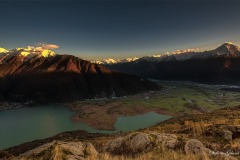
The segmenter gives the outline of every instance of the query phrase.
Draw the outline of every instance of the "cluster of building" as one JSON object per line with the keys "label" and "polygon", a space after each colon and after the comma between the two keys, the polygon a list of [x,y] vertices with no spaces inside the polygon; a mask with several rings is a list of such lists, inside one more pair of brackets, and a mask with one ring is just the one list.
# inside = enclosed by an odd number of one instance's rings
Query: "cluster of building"
{"label": "cluster of building", "polygon": [[33,103],[30,101],[28,102],[23,103],[11,102],[1,102],[0,105],[0,111],[14,109],[27,107],[31,106],[29,105]]}

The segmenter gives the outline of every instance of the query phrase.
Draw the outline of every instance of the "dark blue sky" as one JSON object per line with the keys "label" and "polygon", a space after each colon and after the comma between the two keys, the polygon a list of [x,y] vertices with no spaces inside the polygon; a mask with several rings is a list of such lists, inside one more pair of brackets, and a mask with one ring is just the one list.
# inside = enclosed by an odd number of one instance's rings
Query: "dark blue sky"
{"label": "dark blue sky", "polygon": [[31,1],[11,0],[7,1],[0,0],[0,47],[9,48],[19,47],[36,44],[40,42],[56,44],[61,48],[54,50],[61,54],[73,54],[86,59],[100,59],[108,57],[118,58],[148,55],[181,49],[194,48],[211,49],[226,41],[231,41],[239,45],[240,39],[240,1],[220,1],[215,0],[209,1],[183,1],[179,0],[161,1],[95,1],[60,0],[60,1],[35,0]]}

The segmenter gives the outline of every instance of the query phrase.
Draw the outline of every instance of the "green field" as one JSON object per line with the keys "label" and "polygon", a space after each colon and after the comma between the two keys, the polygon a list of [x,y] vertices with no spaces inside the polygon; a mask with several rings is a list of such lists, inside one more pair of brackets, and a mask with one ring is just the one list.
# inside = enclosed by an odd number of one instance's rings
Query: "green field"
{"label": "green field", "polygon": [[179,82],[175,84],[176,83],[172,83],[166,82],[162,83],[162,85],[160,81],[160,84],[163,88],[159,91],[156,92],[146,93],[143,95],[139,95],[123,99],[123,104],[129,106],[134,106],[138,105],[150,108],[159,108],[168,111],[180,113],[190,114],[197,111],[200,112],[207,112],[224,107],[232,107],[240,105],[240,92],[227,91],[223,91],[220,87],[210,86],[199,86],[191,83],[189,84]]}

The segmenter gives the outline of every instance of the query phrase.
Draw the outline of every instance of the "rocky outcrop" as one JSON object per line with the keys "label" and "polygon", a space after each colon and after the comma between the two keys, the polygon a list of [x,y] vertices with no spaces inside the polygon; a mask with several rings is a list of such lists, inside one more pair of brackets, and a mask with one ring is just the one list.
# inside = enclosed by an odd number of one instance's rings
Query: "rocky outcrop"
{"label": "rocky outcrop", "polygon": [[206,134],[217,137],[220,137],[222,142],[229,142],[235,139],[236,139],[240,138],[240,125],[239,127],[237,123],[234,127],[234,125],[216,125],[212,127],[207,128],[206,133]]}
{"label": "rocky outcrop", "polygon": [[231,131],[227,130],[223,130],[221,133],[223,138],[230,141],[232,140],[233,133]]}
{"label": "rocky outcrop", "polygon": [[189,139],[185,145],[184,149],[187,155],[188,154],[199,154],[204,155],[202,154],[207,154],[210,150],[205,147],[204,146],[199,140],[195,139],[190,139],[190,141]]}
{"label": "rocky outcrop", "polygon": [[19,159],[29,160],[34,159],[39,159],[58,160],[62,159],[65,160],[85,160],[85,158],[92,157],[97,157],[98,153],[94,147],[91,143],[75,142],[67,142],[57,141],[53,141],[53,142],[45,144],[32,150],[26,152],[15,158],[16,160]]}
{"label": "rocky outcrop", "polygon": [[176,135],[172,134],[168,134],[162,133],[160,134],[155,132],[153,133],[135,133],[128,135],[124,137],[119,137],[115,139],[108,141],[105,145],[104,143],[103,150],[105,152],[109,152],[112,154],[135,154],[141,152],[145,152],[150,150],[154,148],[154,147],[158,147],[175,148],[178,142]]}
{"label": "rocky outcrop", "polygon": [[236,160],[238,159],[232,156],[227,153],[222,152],[218,151],[213,151],[208,148],[205,147],[199,140],[195,139],[191,139],[187,141],[184,148],[186,154],[190,155],[192,154],[197,155],[202,158],[201,159],[207,160],[210,158],[208,157],[213,157],[219,160]]}
{"label": "rocky outcrop", "polygon": [[156,133],[156,138],[155,143],[159,145],[161,144],[163,148],[164,147],[165,147],[173,149],[175,148],[178,142],[177,137],[175,134],[161,133],[157,134]]}
{"label": "rocky outcrop", "polygon": [[[72,141],[71,142],[55,141],[50,142],[43,145],[30,150],[19,155],[9,155],[0,152],[0,157],[5,157],[5,159],[13,159],[17,160],[21,159],[26,160],[38,159],[47,160],[90,160],[105,159],[107,158],[114,159],[110,157],[131,157],[138,157],[139,155],[158,154],[166,154],[168,155],[173,152],[181,154],[181,156],[189,158],[193,157],[204,160],[214,159],[223,160],[237,160],[237,158],[233,157],[233,153],[229,152],[224,152],[212,150],[204,146],[202,142],[196,139],[188,139],[184,146],[185,155],[182,151],[182,145],[184,141],[179,141],[175,134],[162,133],[154,132],[136,132],[127,135],[110,140],[101,145],[93,141],[94,145],[98,148],[98,152],[92,144],[88,142]],[[164,149],[171,149],[170,153]],[[235,153],[238,154],[238,152]],[[166,159],[166,157],[163,158]]]}

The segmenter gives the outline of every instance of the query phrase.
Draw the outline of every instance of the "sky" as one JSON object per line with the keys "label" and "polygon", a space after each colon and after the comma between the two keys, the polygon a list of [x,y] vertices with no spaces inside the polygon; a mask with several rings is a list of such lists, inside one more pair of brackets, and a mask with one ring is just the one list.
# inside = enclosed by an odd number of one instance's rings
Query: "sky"
{"label": "sky", "polygon": [[232,42],[240,46],[240,1],[235,0],[212,0],[208,1],[192,0],[161,0],[157,1],[117,0],[113,1],[91,0],[88,1],[82,0],[9,0],[0,0],[0,46],[8,49],[43,44],[47,44],[59,46],[53,50],[60,54],[72,54],[88,60],[110,58],[115,58],[138,57],[174,51],[178,50],[193,49],[207,50],[215,48],[225,42]]}

